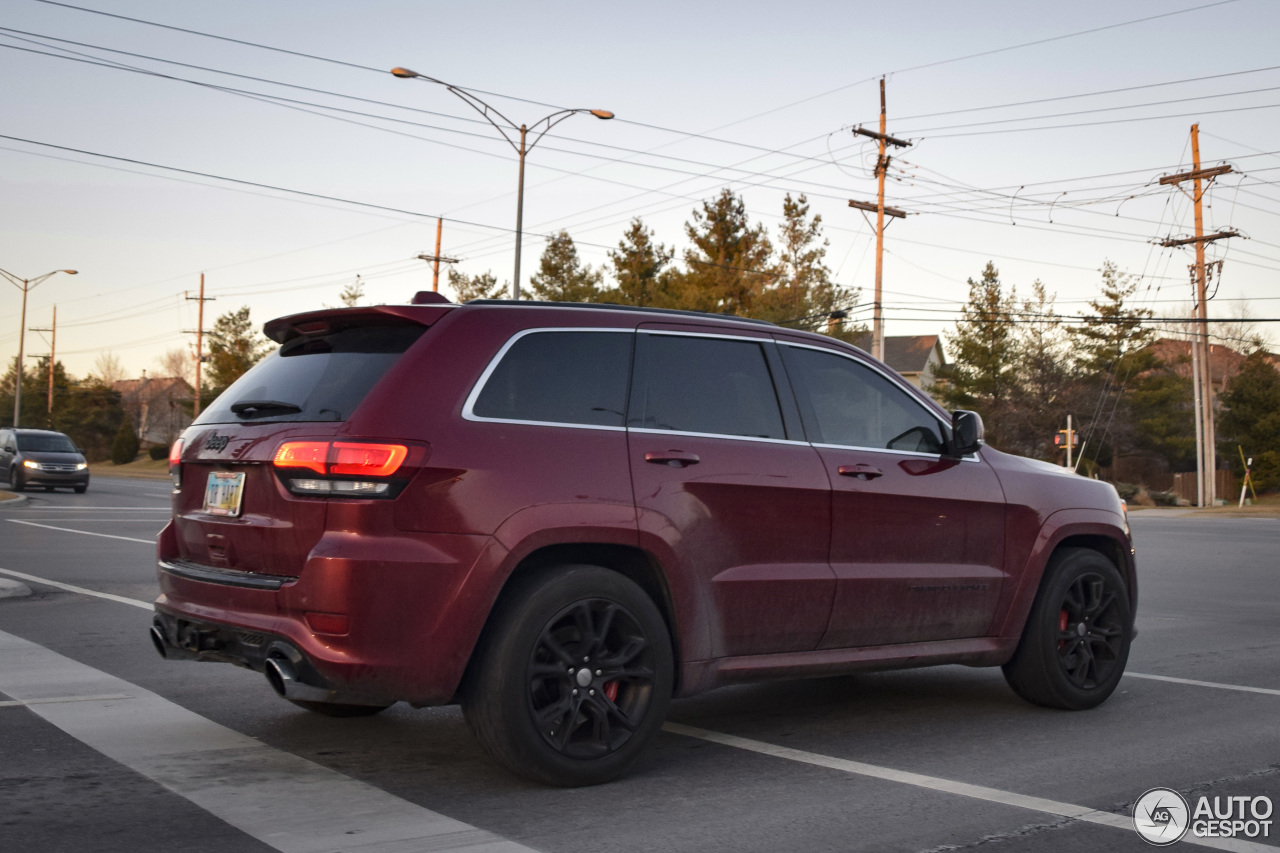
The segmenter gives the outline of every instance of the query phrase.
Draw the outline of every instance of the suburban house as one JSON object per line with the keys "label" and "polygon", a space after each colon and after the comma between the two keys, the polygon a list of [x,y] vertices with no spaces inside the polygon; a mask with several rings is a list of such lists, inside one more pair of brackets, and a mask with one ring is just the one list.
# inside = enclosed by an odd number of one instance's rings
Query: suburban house
{"label": "suburban house", "polygon": [[170,445],[193,420],[191,413],[194,396],[194,387],[181,377],[147,377],[145,371],[141,379],[116,381],[111,388],[121,394],[122,404],[132,421],[142,446]]}
{"label": "suburban house", "polygon": [[[884,361],[916,387],[926,390],[933,383],[937,370],[946,363],[939,335],[921,335],[917,336],[885,336],[884,341]],[[854,344],[867,352],[871,352],[872,338],[869,333],[854,340]]]}

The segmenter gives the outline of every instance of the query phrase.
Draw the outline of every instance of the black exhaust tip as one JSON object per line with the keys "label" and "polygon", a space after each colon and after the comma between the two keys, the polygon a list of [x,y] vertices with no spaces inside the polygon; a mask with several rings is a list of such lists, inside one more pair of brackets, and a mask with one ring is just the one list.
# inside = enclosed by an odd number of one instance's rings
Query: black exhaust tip
{"label": "black exhaust tip", "polygon": [[168,646],[163,633],[159,626],[153,625],[148,632],[153,645],[160,657],[168,659]]}

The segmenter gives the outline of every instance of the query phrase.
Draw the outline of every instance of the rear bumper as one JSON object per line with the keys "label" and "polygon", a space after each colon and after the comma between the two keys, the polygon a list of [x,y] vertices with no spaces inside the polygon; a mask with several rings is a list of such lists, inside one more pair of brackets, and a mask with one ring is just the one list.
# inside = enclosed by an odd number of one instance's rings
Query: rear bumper
{"label": "rear bumper", "polygon": [[[308,696],[284,694],[290,698],[358,704],[387,704],[401,699],[420,706],[451,702],[492,601],[473,591],[493,586],[477,580],[495,570],[506,552],[487,536],[406,534],[372,537],[329,532],[320,539],[297,577],[202,566],[178,558],[171,526],[165,528],[158,541],[160,596],[156,602],[157,648],[171,658],[231,663],[278,676],[279,661],[291,664],[297,686],[315,689]],[[307,616],[345,617],[346,633],[324,633],[313,629]]]}

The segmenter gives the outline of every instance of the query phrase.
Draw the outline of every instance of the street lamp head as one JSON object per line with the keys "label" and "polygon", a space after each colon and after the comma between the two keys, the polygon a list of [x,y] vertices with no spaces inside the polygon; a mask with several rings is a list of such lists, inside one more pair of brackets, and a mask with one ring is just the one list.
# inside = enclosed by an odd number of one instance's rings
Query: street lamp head
{"label": "street lamp head", "polygon": [[599,119],[606,120],[613,119],[615,114],[610,111],[599,109],[593,109],[588,112]]}
{"label": "street lamp head", "polygon": [[418,73],[403,67],[396,67],[390,70],[394,76],[401,78],[414,78],[422,76]]}
{"label": "street lamp head", "polygon": [[67,274],[75,275],[78,274],[78,270],[65,269],[60,271]]}

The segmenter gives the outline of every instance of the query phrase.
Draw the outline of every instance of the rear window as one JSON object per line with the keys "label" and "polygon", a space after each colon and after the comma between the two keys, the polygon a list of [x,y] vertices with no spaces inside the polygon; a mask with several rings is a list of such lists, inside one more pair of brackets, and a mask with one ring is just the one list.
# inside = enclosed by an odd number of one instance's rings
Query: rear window
{"label": "rear window", "polygon": [[421,326],[387,326],[383,325],[344,329],[330,334],[295,338],[262,360],[228,388],[196,419],[195,424],[320,421],[346,421],[369,391],[426,329]]}
{"label": "rear window", "polygon": [[628,332],[554,331],[527,334],[512,344],[485,383],[472,408],[472,413],[478,418],[575,425],[622,427],[624,414],[633,335]]}
{"label": "rear window", "polygon": [[39,434],[26,434],[18,433],[17,438],[17,447],[20,452],[49,452],[72,453],[78,452],[74,444],[67,436],[60,434],[43,435]]}

